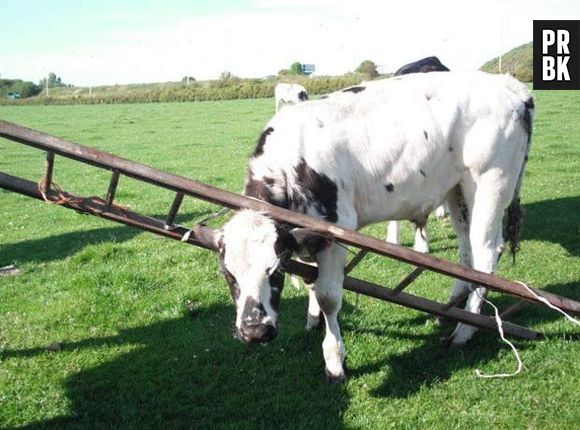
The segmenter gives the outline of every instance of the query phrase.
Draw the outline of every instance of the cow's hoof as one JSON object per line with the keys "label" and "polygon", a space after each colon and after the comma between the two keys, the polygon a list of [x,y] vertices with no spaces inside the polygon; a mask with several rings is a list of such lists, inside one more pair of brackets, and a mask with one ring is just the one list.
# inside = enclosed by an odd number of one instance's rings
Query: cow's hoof
{"label": "cow's hoof", "polygon": [[318,329],[322,327],[322,323],[323,319],[320,313],[318,316],[310,315],[312,314],[307,314],[307,320],[306,327],[305,327],[307,331],[310,331],[314,329]]}
{"label": "cow's hoof", "polygon": [[469,326],[465,326],[460,323],[451,335],[442,341],[442,345],[448,348],[461,348],[465,346],[473,336],[476,330]]}
{"label": "cow's hoof", "polygon": [[467,341],[462,342],[457,340],[454,335],[450,335],[450,336],[442,338],[441,339],[441,345],[446,348],[453,349],[459,349],[463,347],[467,344]]}
{"label": "cow's hoof", "polygon": [[337,375],[332,374],[329,370],[325,368],[326,380],[327,383],[332,384],[342,384],[347,380],[346,375],[344,371],[340,373]]}

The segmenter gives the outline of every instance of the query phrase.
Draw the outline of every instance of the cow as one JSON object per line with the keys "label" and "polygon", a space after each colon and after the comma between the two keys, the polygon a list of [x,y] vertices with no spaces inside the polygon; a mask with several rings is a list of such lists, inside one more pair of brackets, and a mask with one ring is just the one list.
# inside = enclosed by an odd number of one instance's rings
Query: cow
{"label": "cow", "polygon": [[[394,76],[398,76],[416,73],[441,72],[450,70],[442,64],[436,56],[430,56],[405,65],[400,68],[395,72]],[[414,244],[413,249],[424,253],[429,252],[428,231],[426,223],[421,225],[415,224]],[[392,221],[388,225],[386,240],[391,243],[397,244],[401,244],[400,231],[400,223],[396,221]],[[443,204],[435,210],[436,217],[440,219],[444,218],[448,214],[446,209]]]}
{"label": "cow", "polygon": [[275,88],[275,92],[276,112],[277,114],[280,108],[286,104],[293,103],[298,103],[302,101],[308,100],[308,94],[305,88],[298,84],[278,83]]}
{"label": "cow", "polygon": [[421,73],[425,73],[439,71],[444,71],[446,72],[450,70],[441,63],[439,59],[435,56],[430,56],[405,65],[401,67],[395,72],[394,76],[399,76],[408,74]]}
{"label": "cow", "polygon": [[[383,220],[404,219],[421,222],[445,200],[458,238],[461,264],[486,273],[493,273],[504,246],[501,216],[508,210],[507,240],[513,253],[517,250],[522,217],[519,195],[531,141],[534,101],[530,91],[518,81],[507,75],[451,72],[409,75],[365,84],[356,93],[300,103],[279,112],[267,124],[249,161],[244,194],[287,209],[323,219],[342,228],[355,229]],[[199,236],[209,246],[219,249],[221,266],[235,303],[237,337],[245,342],[270,342],[278,332],[278,307],[284,281],[284,263],[293,255],[313,258],[319,269],[310,298],[317,304],[309,304],[308,319],[313,327],[320,316],[311,309],[321,310],[326,327],[322,345],[327,379],[331,382],[345,381],[344,359],[346,354],[337,317],[342,305],[344,271],[347,249],[329,237],[305,228],[296,228],[270,218],[267,213],[241,209],[220,230],[204,227]],[[477,330],[460,322],[449,337],[451,346],[463,346]],[[479,313],[486,290],[479,286],[467,299],[467,311]],[[472,287],[465,281],[457,279],[449,301]]]}

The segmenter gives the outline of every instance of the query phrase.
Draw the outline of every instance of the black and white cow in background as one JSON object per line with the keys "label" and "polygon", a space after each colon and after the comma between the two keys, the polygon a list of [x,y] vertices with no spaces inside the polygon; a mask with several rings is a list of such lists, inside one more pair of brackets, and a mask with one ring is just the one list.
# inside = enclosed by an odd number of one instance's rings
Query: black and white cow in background
{"label": "black and white cow in background", "polygon": [[286,104],[293,104],[308,100],[308,94],[305,88],[298,84],[278,83],[275,88],[275,92],[276,114],[280,109],[280,108]]}
{"label": "black and white cow in background", "polygon": [[430,56],[405,65],[400,68],[395,72],[394,76],[398,76],[402,75],[418,73],[425,73],[439,71],[449,71],[449,69],[441,63],[439,59],[435,56]]}
{"label": "black and white cow in background", "polygon": [[[525,86],[511,77],[492,75],[479,72],[465,74],[450,72],[412,75],[369,83],[358,88],[356,95],[348,94],[297,104],[282,110],[267,125],[250,160],[245,187],[245,194],[291,210],[322,218],[344,228],[357,229],[378,221],[402,219],[420,222],[440,204],[446,201],[458,238],[462,264],[492,274],[503,248],[502,216],[508,204],[508,237],[513,253],[517,247],[520,222],[519,192],[529,150],[534,108],[533,98]],[[319,267],[312,297],[323,313],[326,327],[323,349],[327,376],[332,382],[345,380],[343,362],[346,354],[337,318],[342,303],[344,271],[347,249],[307,229],[290,227],[258,212],[242,209],[220,230],[205,229],[202,236],[220,249],[222,267],[236,306],[236,333],[245,342],[268,342],[277,334],[278,306],[283,285],[283,262],[293,254],[312,256]],[[450,337],[451,345],[464,345],[477,329],[459,323]],[[466,310],[480,312],[482,300],[474,291],[467,300]],[[460,294],[471,285],[458,279],[450,299]],[[315,324],[320,315],[309,312],[308,319]],[[479,294],[485,295],[485,289],[479,287]]]}
{"label": "black and white cow in background", "polygon": [[[436,56],[430,56],[405,65],[400,68],[395,72],[394,76],[418,73],[441,72],[448,72],[449,70],[446,66],[442,64]],[[424,225],[419,225],[415,224],[414,244],[413,249],[419,252],[429,252],[428,233],[426,221]],[[393,221],[388,224],[387,236],[386,240],[391,243],[397,244],[401,244],[401,227],[399,221]],[[445,206],[442,205],[436,208],[435,213],[436,217],[440,219],[444,218],[447,213]]]}

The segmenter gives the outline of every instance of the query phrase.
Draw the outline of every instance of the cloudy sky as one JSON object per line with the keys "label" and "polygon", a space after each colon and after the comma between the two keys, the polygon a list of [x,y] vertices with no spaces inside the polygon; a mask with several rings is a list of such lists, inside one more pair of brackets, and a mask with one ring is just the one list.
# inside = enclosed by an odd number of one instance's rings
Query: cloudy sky
{"label": "cloudy sky", "polygon": [[532,39],[532,20],[537,19],[580,19],[580,0],[490,0],[482,1],[440,0],[434,1],[400,0],[391,2],[376,0],[125,0],[0,0],[0,77],[38,81],[52,70],[66,82],[79,86],[104,84],[175,81],[186,75],[201,79],[217,78],[225,70],[242,77],[262,77],[275,74],[295,61],[316,64],[317,74],[341,74],[351,71],[364,59],[371,59],[386,71],[394,71],[402,64],[430,55],[437,55],[449,68],[464,70],[475,69],[492,57]]}

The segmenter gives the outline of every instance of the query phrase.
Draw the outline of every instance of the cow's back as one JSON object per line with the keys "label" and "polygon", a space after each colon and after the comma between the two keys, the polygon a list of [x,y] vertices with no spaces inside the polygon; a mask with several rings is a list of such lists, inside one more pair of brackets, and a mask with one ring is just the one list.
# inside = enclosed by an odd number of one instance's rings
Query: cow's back
{"label": "cow's back", "polygon": [[498,152],[510,153],[509,141],[467,138],[488,129],[506,129],[517,123],[530,93],[522,84],[507,76],[497,76],[479,73],[450,73],[409,75],[365,84],[363,91],[334,94],[326,99],[313,101],[294,106],[276,115],[268,125],[271,130],[263,147],[263,155],[252,160],[251,169],[256,176],[270,175],[280,180],[285,177],[287,187],[292,187],[297,165],[303,162],[315,171],[325,175],[338,185],[339,210],[350,205],[356,209],[359,225],[384,219],[409,219],[428,212],[441,203],[447,191],[457,184],[466,169],[487,168]]}

